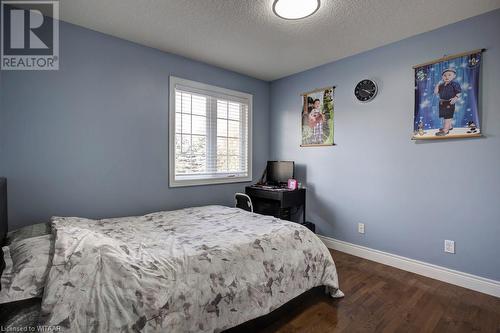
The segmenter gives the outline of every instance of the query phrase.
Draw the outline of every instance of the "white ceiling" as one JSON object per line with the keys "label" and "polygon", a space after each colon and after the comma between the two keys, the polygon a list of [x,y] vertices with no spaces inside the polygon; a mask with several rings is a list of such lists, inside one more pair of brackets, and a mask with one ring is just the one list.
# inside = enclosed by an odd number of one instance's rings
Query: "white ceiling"
{"label": "white ceiling", "polygon": [[168,52],[173,53],[265,80],[272,80],[393,42],[495,9],[500,7],[500,0],[321,0],[321,7],[315,14],[302,20],[292,21],[280,19],[272,13],[272,0],[60,0],[61,20]]}

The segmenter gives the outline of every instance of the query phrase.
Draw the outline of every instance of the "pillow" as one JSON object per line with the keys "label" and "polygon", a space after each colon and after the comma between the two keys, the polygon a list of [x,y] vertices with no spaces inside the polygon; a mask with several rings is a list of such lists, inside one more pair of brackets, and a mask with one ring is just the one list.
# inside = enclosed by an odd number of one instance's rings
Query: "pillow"
{"label": "pillow", "polygon": [[49,269],[52,257],[52,234],[20,240],[2,248],[6,265],[1,278],[0,304],[37,297],[41,297]]}
{"label": "pillow", "polygon": [[51,232],[51,227],[50,223],[40,223],[38,224],[30,225],[8,232],[6,241],[5,245],[9,245],[9,244],[29,238],[34,237],[50,234]]}

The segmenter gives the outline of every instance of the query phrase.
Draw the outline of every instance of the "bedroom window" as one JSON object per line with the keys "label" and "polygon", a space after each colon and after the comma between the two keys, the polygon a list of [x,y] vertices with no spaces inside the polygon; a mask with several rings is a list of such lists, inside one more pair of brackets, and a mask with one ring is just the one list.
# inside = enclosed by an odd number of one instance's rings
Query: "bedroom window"
{"label": "bedroom window", "polygon": [[251,155],[252,95],[170,76],[170,128],[169,178],[171,187],[200,185],[252,181]]}

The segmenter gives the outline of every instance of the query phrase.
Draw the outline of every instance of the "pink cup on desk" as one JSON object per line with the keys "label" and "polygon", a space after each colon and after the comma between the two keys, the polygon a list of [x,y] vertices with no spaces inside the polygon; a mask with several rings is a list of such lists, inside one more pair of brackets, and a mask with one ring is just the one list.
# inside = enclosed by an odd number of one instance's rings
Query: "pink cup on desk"
{"label": "pink cup on desk", "polygon": [[288,179],[288,189],[292,190],[296,190],[297,188],[297,180],[293,179]]}

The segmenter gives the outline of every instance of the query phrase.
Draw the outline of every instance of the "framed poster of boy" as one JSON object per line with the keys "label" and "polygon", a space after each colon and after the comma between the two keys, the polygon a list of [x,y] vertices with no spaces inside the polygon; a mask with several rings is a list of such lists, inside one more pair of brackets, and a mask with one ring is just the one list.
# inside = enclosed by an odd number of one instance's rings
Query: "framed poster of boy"
{"label": "framed poster of boy", "polygon": [[327,87],[302,94],[303,99],[301,133],[301,147],[318,146],[330,146],[334,145],[334,91],[335,87]]}
{"label": "framed poster of boy", "polygon": [[483,50],[476,50],[469,52],[449,56],[413,67],[415,72],[415,99],[413,139],[441,139],[474,137],[481,136],[481,129],[478,108],[480,77],[480,70]]}

